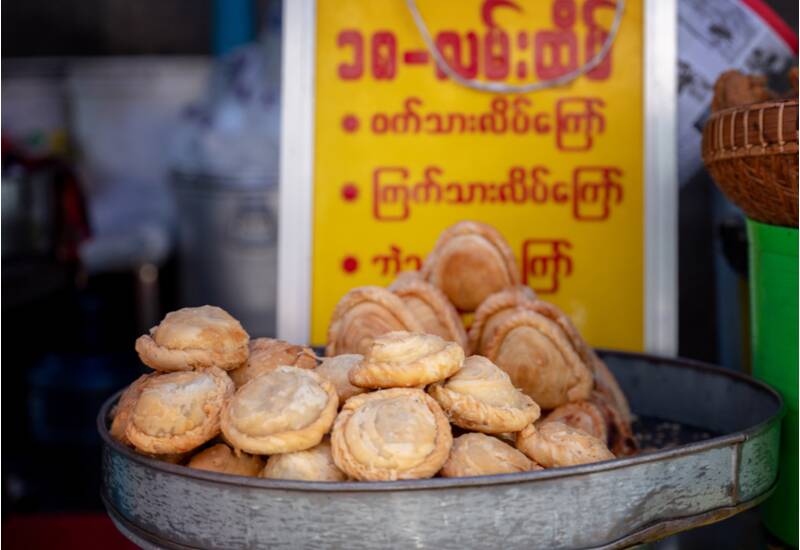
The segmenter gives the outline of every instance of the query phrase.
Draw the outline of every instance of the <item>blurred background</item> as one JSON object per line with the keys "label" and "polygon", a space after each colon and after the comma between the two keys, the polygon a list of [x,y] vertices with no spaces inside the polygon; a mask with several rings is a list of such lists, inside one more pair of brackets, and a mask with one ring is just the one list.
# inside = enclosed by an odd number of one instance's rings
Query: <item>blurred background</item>
{"label": "blurred background", "polygon": [[[156,3],[115,0],[31,0],[2,3],[2,371],[3,429],[2,480],[3,542],[15,547],[87,545],[79,536],[91,528],[96,547],[126,544],[100,512],[100,443],[93,421],[102,401],[142,372],[132,342],[171,310],[187,305],[218,304],[239,318],[252,336],[274,335],[280,86],[281,0],[162,0]],[[682,148],[680,183],[680,354],[748,372],[747,244],[741,212],[724,199],[701,167],[698,145],[692,159]],[[697,52],[682,30],[679,51],[679,96],[711,97],[691,67]],[[782,78],[793,59],[762,52],[752,57],[748,71]],[[797,32],[797,0],[768,0],[768,4]],[[680,111],[682,126],[701,128],[709,107],[702,115]],[[699,9],[697,0],[679,0],[679,13]],[[706,5],[737,3],[733,0],[709,0]]]}

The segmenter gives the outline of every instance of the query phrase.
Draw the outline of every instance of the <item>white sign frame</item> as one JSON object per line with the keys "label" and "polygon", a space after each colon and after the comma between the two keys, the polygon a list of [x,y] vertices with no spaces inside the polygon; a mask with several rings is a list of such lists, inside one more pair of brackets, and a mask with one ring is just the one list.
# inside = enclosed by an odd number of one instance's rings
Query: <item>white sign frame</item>
{"label": "white sign frame", "polygon": [[[678,275],[677,232],[678,202],[677,147],[677,0],[644,0],[644,94],[645,156],[644,163],[645,185],[645,351],[673,356],[677,351],[677,281]],[[284,0],[283,7],[282,97],[280,169],[280,205],[277,300],[277,336],[293,343],[309,343],[310,337],[313,209],[316,42],[316,0]]]}

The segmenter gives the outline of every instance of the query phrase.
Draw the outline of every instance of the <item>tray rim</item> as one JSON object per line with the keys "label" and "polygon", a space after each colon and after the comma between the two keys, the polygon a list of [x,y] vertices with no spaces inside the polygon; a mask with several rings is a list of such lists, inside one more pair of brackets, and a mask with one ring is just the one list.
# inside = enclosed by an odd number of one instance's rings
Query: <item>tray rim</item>
{"label": "tray rim", "polygon": [[[760,504],[772,495],[778,484],[777,480],[766,491],[750,499],[731,506],[718,507],[696,515],[679,517],[654,522],[611,542],[594,548],[604,550],[613,550],[627,548],[633,545],[649,543],[684,531],[722,521]],[[123,534],[138,545],[146,549],[193,550],[198,548],[163,538],[126,518],[106,495],[101,493],[101,499],[113,523]]]}
{"label": "tray rim", "polygon": [[602,356],[615,356],[645,361],[666,363],[682,368],[689,368],[728,377],[756,387],[772,397],[777,405],[776,413],[766,419],[738,432],[676,447],[631,457],[620,458],[589,464],[527,472],[470,477],[418,479],[414,480],[326,482],[312,481],[278,480],[232,475],[195,469],[161,461],[142,455],[113,439],[108,429],[108,417],[110,409],[117,401],[123,390],[117,391],[104,402],[96,418],[97,429],[104,444],[115,452],[141,465],[173,475],[229,486],[276,490],[322,492],[381,492],[447,489],[512,484],[530,481],[556,479],[608,471],[675,458],[742,443],[767,430],[781,421],[786,411],[786,406],[780,394],[769,385],[746,374],[696,360],[599,348],[598,353]]}

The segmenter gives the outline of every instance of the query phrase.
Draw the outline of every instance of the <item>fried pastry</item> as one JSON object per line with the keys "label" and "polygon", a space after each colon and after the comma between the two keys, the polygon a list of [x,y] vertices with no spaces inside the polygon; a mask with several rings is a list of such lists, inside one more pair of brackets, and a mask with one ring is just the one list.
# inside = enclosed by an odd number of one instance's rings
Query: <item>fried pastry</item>
{"label": "fried pastry", "polygon": [[322,362],[315,370],[316,373],[330,381],[335,388],[338,395],[340,407],[348,399],[354,395],[366,392],[364,388],[357,387],[350,383],[349,377],[349,373],[351,369],[361,364],[364,359],[362,355],[354,354],[344,354],[333,357],[326,358]]}
{"label": "fried pastry", "polygon": [[459,311],[466,312],[474,311],[488,296],[504,288],[518,284],[520,280],[519,270],[511,248],[501,234],[492,227],[482,223],[471,221],[463,221],[448,228],[441,234],[433,250],[424,261],[421,274],[426,280],[441,290]]}
{"label": "fried pastry", "polygon": [[132,413],[135,405],[147,380],[155,376],[155,373],[142,375],[127,387],[121,395],[113,413],[113,419],[109,431],[111,436],[118,441],[126,445],[131,445],[125,434]]}
{"label": "fried pastry", "polygon": [[334,463],[351,478],[366,481],[428,478],[435,475],[447,461],[452,445],[452,432],[446,416],[434,399],[421,390],[406,388],[393,388],[354,396],[347,401],[335,422],[331,438]]}
{"label": "fried pastry", "polygon": [[591,435],[604,442],[608,443],[608,437],[607,418],[602,409],[597,405],[590,401],[579,401],[581,402],[567,403],[555,409],[548,414],[540,424],[551,422],[562,422],[568,426],[582,431]]}
{"label": "fried pastry", "polygon": [[163,462],[176,465],[181,465],[191,454],[191,452],[178,453],[160,454],[147,453],[133,447],[134,452],[146,457]]}
{"label": "fried pastry", "polygon": [[294,366],[299,368],[312,369],[317,366],[316,356],[310,348],[294,345],[281,340],[269,338],[257,338],[249,342],[249,356],[245,364],[229,373],[237,388],[241,387],[250,380],[258,376],[275,370],[279,366]]}
{"label": "fried pastry", "polygon": [[620,421],[625,423],[629,427],[632,420],[632,416],[628,402],[616,379],[603,361],[598,358],[592,350],[591,355],[591,363],[593,367],[596,392],[603,396],[604,400],[618,412],[620,417]]}
{"label": "fried pastry", "polygon": [[428,392],[440,404],[452,423],[462,428],[487,433],[497,434],[520,431],[540,417],[540,408],[531,398],[515,388],[508,375],[486,358],[481,356],[470,356],[464,363],[461,369],[445,381],[434,384],[429,387]]}
{"label": "fried pastry", "polygon": [[208,448],[195,455],[188,463],[188,467],[203,470],[233,475],[253,477],[257,476],[264,466],[264,461],[261,457],[252,455],[245,453],[234,453],[230,447],[223,443],[219,443]]}
{"label": "fried pastry", "polygon": [[605,418],[608,432],[606,442],[609,448],[617,457],[630,456],[636,454],[639,450],[638,442],[634,435],[631,423],[623,418],[617,407],[603,394],[595,389],[589,401],[600,410]]}
{"label": "fried pastry", "polygon": [[454,439],[450,454],[440,473],[444,477],[463,477],[513,473],[529,471],[535,468],[534,464],[525,454],[494,437],[478,433],[468,433]]}
{"label": "fried pastry", "polygon": [[607,447],[604,442],[591,435],[579,430],[572,428],[561,422],[544,422],[537,425],[532,424],[517,434],[516,447],[534,461],[546,468],[569,466],[596,462],[613,459],[614,456]]}
{"label": "fried pastry", "polygon": [[[486,335],[493,335],[496,327],[519,310],[530,310],[543,316],[555,323],[563,332],[582,361],[593,374],[595,393],[600,395],[591,399],[605,414],[609,428],[609,445],[617,456],[633,454],[638,448],[631,427],[632,415],[626,398],[613,375],[605,364],[583,338],[568,316],[553,304],[525,296],[524,290],[519,290],[516,294],[511,290],[493,295],[484,302],[476,315],[476,326],[483,324],[483,329],[474,329],[481,332],[481,339],[477,342],[485,342]],[[471,331],[471,338],[477,338],[476,334]]]}
{"label": "fried pastry", "polygon": [[458,344],[446,341],[436,335],[396,331],[375,338],[362,363],[350,370],[349,379],[353,385],[364,388],[415,387],[425,385],[445,379],[455,373],[461,366],[464,360],[464,351]]}
{"label": "fried pastry", "polygon": [[436,287],[428,283],[416,272],[406,272],[399,275],[388,289],[401,298],[406,306],[422,326],[423,332],[439,336],[445,340],[455,342],[466,350],[467,346],[467,336],[460,318],[456,310],[444,294]]}
{"label": "fried pastry", "polygon": [[334,464],[329,438],[326,437],[320,444],[307,450],[274,455],[268,459],[265,467],[259,477],[273,479],[300,480],[307,481],[347,481],[347,476]]}
{"label": "fried pastry", "polygon": [[150,329],[150,334],[141,336],[136,340],[135,348],[142,362],[153,369],[161,371],[185,371],[212,366],[227,370],[238,368],[247,361],[249,336],[236,319],[220,308],[206,305],[201,307],[185,308],[167,314],[159,325]]}
{"label": "fried pastry", "polygon": [[531,310],[518,308],[499,325],[483,350],[484,355],[509,374],[514,385],[531,397],[544,409],[553,409],[565,403],[587,399],[591,393],[593,382],[591,370],[581,359],[559,325],[546,317]]}
{"label": "fried pastry", "polygon": [[336,415],[338,399],[335,387],[312,370],[282,366],[271,372],[253,379],[240,388],[222,411],[221,428],[226,441],[236,449],[255,454],[275,454],[305,450],[318,444],[330,429]]}
{"label": "fried pastry", "polygon": [[341,299],[334,310],[328,330],[328,343],[325,355],[332,356],[343,354],[358,354],[365,355],[375,337],[394,331],[422,331],[423,327],[405,305],[402,299],[386,289],[375,286],[367,286],[351,290]]}
{"label": "fried pastry", "polygon": [[166,373],[150,377],[142,384],[139,395],[132,409],[125,431],[126,438],[137,448],[147,453],[159,454],[182,453],[196,448],[217,435],[220,429],[220,412],[234,391],[233,383],[225,372],[214,366],[200,371]]}
{"label": "fried pastry", "polygon": [[531,288],[525,285],[517,285],[492,294],[483,301],[475,312],[474,318],[469,330],[468,343],[470,353],[481,354],[483,349],[499,324],[518,307],[529,307],[536,301],[536,294]]}
{"label": "fried pastry", "polygon": [[744,74],[736,70],[729,70],[720,75],[714,85],[714,94],[712,99],[711,110],[715,112],[724,109],[770,100],[775,96],[767,87],[767,80],[765,76]]}

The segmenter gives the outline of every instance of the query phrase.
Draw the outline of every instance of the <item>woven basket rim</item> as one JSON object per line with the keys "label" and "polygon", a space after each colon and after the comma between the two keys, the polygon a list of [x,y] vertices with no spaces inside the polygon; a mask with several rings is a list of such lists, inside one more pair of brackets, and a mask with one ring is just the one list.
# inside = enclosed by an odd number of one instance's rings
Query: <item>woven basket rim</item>
{"label": "woven basket rim", "polygon": [[770,108],[779,108],[783,103],[784,107],[798,106],[800,102],[799,98],[785,98],[783,99],[775,99],[767,101],[748,104],[730,107],[711,113],[708,120],[731,114],[735,112],[743,112],[749,110],[754,110]]}

